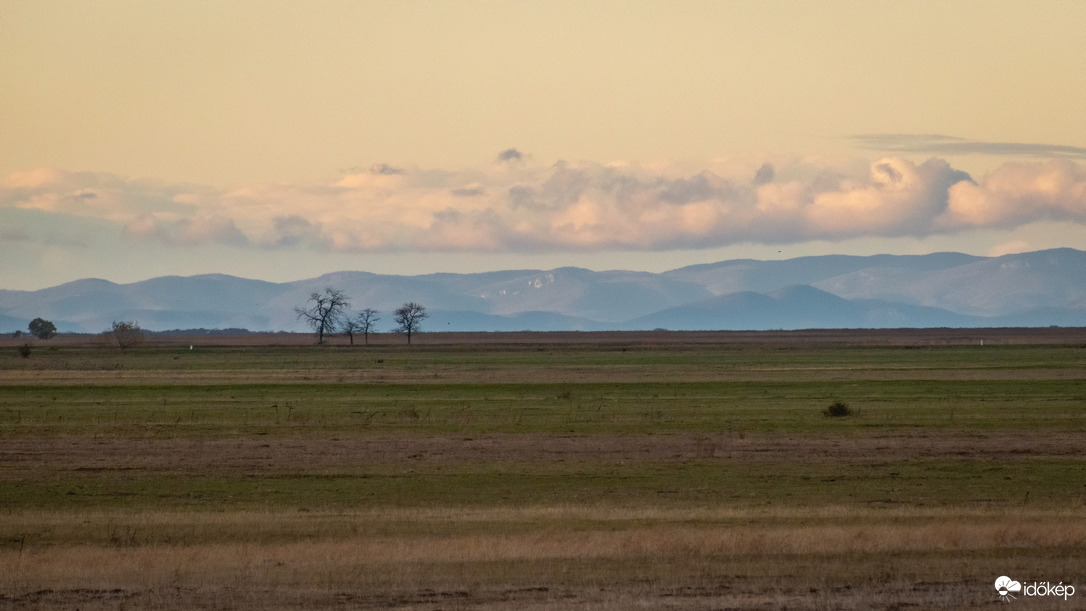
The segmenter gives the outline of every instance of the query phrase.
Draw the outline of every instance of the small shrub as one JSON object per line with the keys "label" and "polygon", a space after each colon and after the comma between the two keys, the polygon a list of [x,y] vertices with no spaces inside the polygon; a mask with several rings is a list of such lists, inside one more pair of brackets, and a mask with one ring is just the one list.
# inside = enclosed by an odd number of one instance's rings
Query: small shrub
{"label": "small shrub", "polygon": [[21,345],[17,348],[19,355],[23,358],[29,358],[31,354],[31,347],[29,343]]}
{"label": "small shrub", "polygon": [[846,404],[840,401],[836,401],[823,410],[823,415],[829,417],[846,417],[852,415],[853,413],[852,409]]}

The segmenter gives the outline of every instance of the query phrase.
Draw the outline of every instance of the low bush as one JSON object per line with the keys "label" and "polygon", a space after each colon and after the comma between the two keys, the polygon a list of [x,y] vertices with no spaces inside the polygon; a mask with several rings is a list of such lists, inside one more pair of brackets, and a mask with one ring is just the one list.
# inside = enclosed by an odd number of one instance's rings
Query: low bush
{"label": "low bush", "polygon": [[846,404],[840,401],[836,401],[823,410],[823,415],[830,417],[846,417],[852,415],[853,413],[852,409]]}

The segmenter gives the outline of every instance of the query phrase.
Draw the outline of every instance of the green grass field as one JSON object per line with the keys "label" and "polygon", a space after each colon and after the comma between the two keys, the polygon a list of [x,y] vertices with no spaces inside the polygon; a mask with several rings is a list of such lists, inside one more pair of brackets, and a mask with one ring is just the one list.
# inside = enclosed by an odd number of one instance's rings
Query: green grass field
{"label": "green grass field", "polygon": [[[0,345],[0,606],[19,608],[562,608],[605,609],[651,608],[981,608],[999,602],[992,584],[999,575],[1080,586],[1083,591],[1058,608],[1083,608],[1086,592],[1086,342],[973,341],[856,341],[860,334],[810,341],[781,332],[771,340],[661,341],[613,333],[603,341],[533,342],[531,333],[498,342],[440,342],[436,334],[416,346],[146,345],[120,352],[95,342],[37,343],[28,359]],[[833,419],[822,412],[834,400],[848,403],[852,415]]]}

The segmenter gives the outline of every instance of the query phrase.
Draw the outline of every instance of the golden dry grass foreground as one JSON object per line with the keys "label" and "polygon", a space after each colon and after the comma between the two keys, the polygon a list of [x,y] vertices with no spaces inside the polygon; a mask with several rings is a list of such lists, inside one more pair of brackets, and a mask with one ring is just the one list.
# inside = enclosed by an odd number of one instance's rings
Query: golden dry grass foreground
{"label": "golden dry grass foreground", "polygon": [[[0,340],[0,607],[22,609],[280,609],[307,608],[450,609],[962,609],[1004,606],[993,585],[996,577],[1074,586],[1070,598],[1019,596],[1010,606],[1041,609],[1086,609],[1086,329],[941,330],[718,333],[422,334],[411,348],[387,335],[366,346],[313,346],[311,337],[290,335],[150,337],[142,345],[121,351],[92,336],[33,341],[27,359],[16,350],[27,338]],[[822,413],[833,401],[847,402],[852,414],[835,419]]]}

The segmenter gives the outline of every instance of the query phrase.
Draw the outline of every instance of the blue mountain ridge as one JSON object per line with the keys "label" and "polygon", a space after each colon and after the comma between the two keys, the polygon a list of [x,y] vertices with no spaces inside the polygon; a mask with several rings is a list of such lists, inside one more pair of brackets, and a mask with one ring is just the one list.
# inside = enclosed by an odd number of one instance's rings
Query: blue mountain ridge
{"label": "blue mountain ridge", "polygon": [[458,331],[715,329],[734,330],[826,328],[869,328],[1086,325],[1086,252],[1064,248],[992,257],[947,253],[923,255],[818,256],[776,261],[736,260],[689,266],[661,273],[616,270],[598,271],[569,267],[547,270],[509,270],[469,274],[440,273],[410,276],[344,271],[296,281],[278,283],[219,274],[159,277],[123,285],[100,279],[83,279],[35,291],[0,290],[0,332],[24,330],[31,319],[40,317],[53,321],[61,332],[101,332],[118,320],[134,320],[147,330],[244,328],[256,331],[304,331],[293,310],[304,305],[310,293],[331,286],[346,292],[354,309],[369,307],[382,312],[378,330],[391,329],[391,310],[408,300],[422,303],[431,312],[424,329]]}

